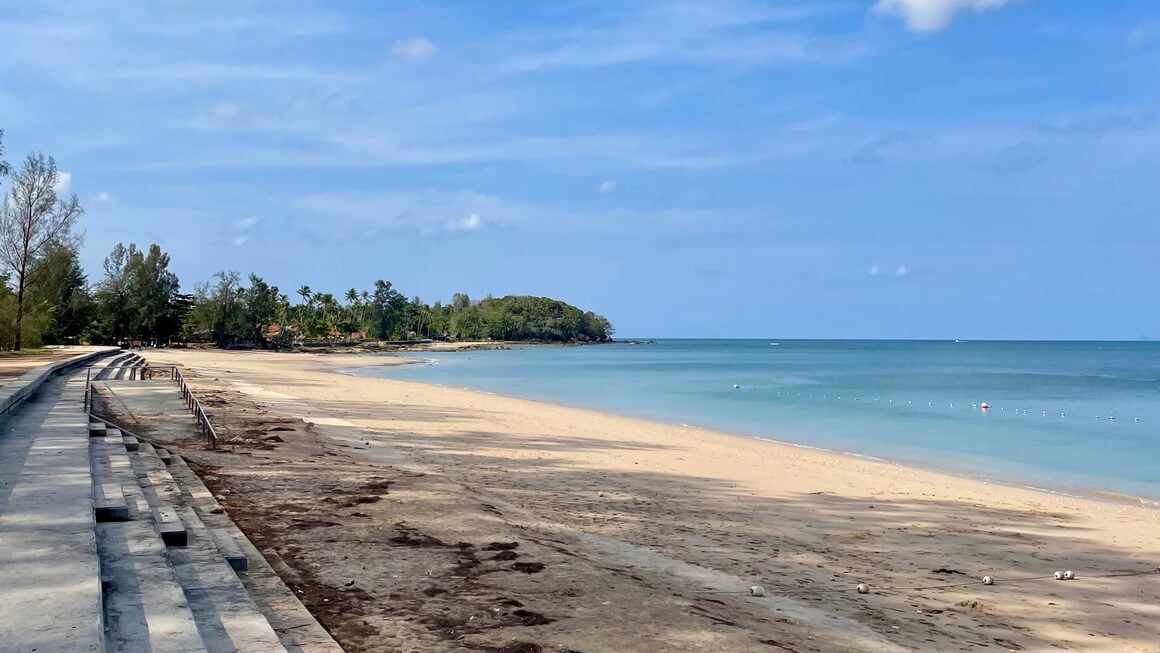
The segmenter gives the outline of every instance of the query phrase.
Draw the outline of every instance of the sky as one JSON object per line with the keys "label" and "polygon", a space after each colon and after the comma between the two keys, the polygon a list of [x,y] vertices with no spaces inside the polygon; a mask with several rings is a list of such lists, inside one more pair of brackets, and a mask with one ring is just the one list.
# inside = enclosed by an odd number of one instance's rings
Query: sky
{"label": "sky", "polygon": [[94,283],[115,242],[159,243],[187,290],[222,269],[257,273],[292,296],[300,285],[337,294],[387,278],[407,295],[448,302],[453,292],[547,295],[605,314],[623,337],[1135,339],[1160,332],[1160,5],[1153,0],[762,0],[315,2],[82,0],[38,3],[0,0],[0,123],[10,164],[34,150],[52,154],[85,208],[83,261]]}

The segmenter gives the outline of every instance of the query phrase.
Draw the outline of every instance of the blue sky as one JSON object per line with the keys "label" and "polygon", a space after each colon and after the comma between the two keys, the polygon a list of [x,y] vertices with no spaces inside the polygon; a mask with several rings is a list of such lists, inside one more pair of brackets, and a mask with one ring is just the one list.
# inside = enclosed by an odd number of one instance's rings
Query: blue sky
{"label": "blue sky", "polygon": [[453,292],[550,295],[604,313],[624,336],[1119,338],[1160,337],[1160,82],[1160,6],[1152,0],[725,0],[437,2],[0,2],[0,126],[13,164],[31,149],[54,154],[86,208],[84,260],[94,281],[115,241],[160,242],[187,290],[219,269],[254,271],[291,293],[301,284],[337,293],[388,278],[409,295],[447,300]]}

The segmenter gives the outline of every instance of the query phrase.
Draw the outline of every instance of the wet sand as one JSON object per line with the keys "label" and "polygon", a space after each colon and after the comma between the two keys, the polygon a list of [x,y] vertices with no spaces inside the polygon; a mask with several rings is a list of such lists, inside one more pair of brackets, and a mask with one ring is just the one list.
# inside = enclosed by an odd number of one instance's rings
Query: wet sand
{"label": "wet sand", "polygon": [[[357,378],[335,372],[364,362],[316,355],[172,350],[144,352],[150,362],[184,364],[236,450],[202,456],[222,489],[233,494],[226,507],[306,578],[313,592],[346,607],[326,623],[350,650],[471,651],[917,651],[1002,650],[1155,651],[1160,634],[1160,575],[1104,576],[1153,572],[1160,561],[1160,512],[1143,507],[1056,495],[977,481],[811,449],[516,399],[400,381]],[[265,441],[278,419],[309,423],[276,431],[283,443]],[[1056,581],[1050,575],[1065,568],[1078,574],[1074,581]],[[764,598],[745,595],[752,584],[765,587]],[[398,359],[374,357],[370,364],[391,364]],[[980,583],[985,574],[998,579],[991,587]]]}

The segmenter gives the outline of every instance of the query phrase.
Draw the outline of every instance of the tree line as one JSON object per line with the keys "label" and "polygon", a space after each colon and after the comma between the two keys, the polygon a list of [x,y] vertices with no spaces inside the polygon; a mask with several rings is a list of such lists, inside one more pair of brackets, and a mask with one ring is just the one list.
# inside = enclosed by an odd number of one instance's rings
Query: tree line
{"label": "tree line", "polygon": [[159,344],[203,342],[225,347],[285,348],[313,342],[399,341],[425,339],[567,342],[607,342],[614,330],[606,318],[548,297],[511,296],[474,301],[466,294],[454,294],[450,303],[427,304],[417,297],[408,298],[386,280],[377,280],[369,290],[349,289],[340,297],[302,285],[291,296],[252,273],[245,280],[235,271],[219,271],[210,282],[195,284],[191,292],[183,292],[178,276],[169,270],[170,256],[154,243],[141,250],[134,243],[116,245],[103,262],[103,277],[91,284],[77,254],[83,238],[74,228],[84,212],[75,194],[58,198],[61,176],[52,157],[30,153],[18,172],[4,161],[3,134],[0,130],[0,182],[12,177],[0,210],[0,349],[15,350],[47,344],[115,344],[133,340]]}

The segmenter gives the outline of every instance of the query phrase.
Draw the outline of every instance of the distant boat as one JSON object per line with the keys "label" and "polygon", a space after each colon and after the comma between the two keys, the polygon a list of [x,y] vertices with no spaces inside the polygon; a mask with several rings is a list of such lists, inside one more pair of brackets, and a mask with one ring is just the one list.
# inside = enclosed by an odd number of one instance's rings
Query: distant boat
{"label": "distant boat", "polygon": [[780,343],[776,342],[770,342],[769,345],[772,346],[780,346]]}

